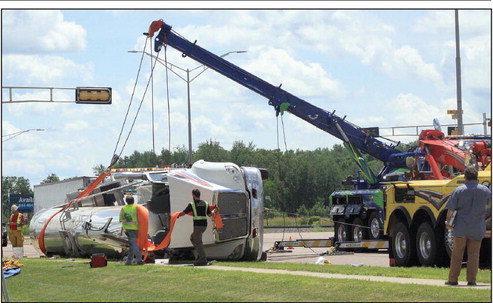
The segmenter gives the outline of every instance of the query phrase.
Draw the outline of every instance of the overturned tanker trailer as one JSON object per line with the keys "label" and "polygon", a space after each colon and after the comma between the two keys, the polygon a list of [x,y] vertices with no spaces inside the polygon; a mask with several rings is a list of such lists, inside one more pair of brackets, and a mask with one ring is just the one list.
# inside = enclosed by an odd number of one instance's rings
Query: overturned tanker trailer
{"label": "overturned tanker trailer", "polygon": [[[110,178],[93,190],[91,194],[83,198],[73,199],[78,193],[69,194],[65,204],[38,211],[30,222],[30,236],[35,247],[47,256],[56,255],[72,257],[89,257],[95,253],[102,253],[111,258],[122,258],[128,248],[126,235],[122,232],[119,216],[120,210],[125,204],[124,194],[132,193],[137,204],[144,206],[148,211],[148,240],[157,246],[166,238],[170,237],[168,246],[152,253],[158,256],[179,259],[193,258],[194,249],[190,241],[193,225],[191,216],[186,216],[172,222],[172,215],[183,210],[191,200],[191,191],[197,187],[201,192],[201,198],[210,204],[216,204],[224,227],[216,230],[210,222],[203,236],[203,242],[208,258],[219,260],[241,260],[256,261],[264,259],[266,254],[262,252],[263,238],[263,179],[267,178],[267,171],[252,167],[240,167],[234,163],[218,162],[207,162],[199,159],[191,168],[139,170],[112,169]],[[73,202],[62,211],[69,201]]]}

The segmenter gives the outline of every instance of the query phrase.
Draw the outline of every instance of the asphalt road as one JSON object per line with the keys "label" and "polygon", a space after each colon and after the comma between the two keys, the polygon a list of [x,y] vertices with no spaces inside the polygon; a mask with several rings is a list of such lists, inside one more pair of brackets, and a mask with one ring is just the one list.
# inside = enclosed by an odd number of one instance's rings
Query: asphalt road
{"label": "asphalt road", "polygon": [[271,232],[264,233],[264,241],[263,250],[267,252],[267,262],[287,262],[310,263],[314,264],[322,257],[332,264],[337,265],[368,266],[389,267],[388,255],[385,251],[364,253],[348,252],[337,253],[333,255],[323,254],[328,252],[328,247],[315,247],[311,248],[297,247],[293,247],[292,249],[284,248],[284,250],[271,250],[274,246],[275,241],[301,240],[316,239],[327,239],[333,236],[333,232],[300,232],[287,229],[284,233],[280,232],[270,233]]}
{"label": "asphalt road", "polygon": [[[268,232],[264,233],[264,240],[263,251],[267,251],[267,262],[287,262],[310,263],[314,264],[322,257],[332,264],[339,265],[368,266],[373,266],[388,267],[388,257],[387,253],[346,253],[331,255],[320,255],[328,251],[328,247],[317,247],[313,248],[295,247],[291,249],[286,248],[278,251],[272,250],[275,241],[288,240],[292,240],[301,239],[305,240],[312,239],[327,239],[334,234],[331,232],[300,232],[293,230],[287,230],[284,232]],[[31,258],[38,258],[42,255],[36,251],[32,245],[30,239],[26,236],[24,248],[24,256]],[[7,247],[2,247],[2,257],[10,258],[13,254],[10,241]]]}

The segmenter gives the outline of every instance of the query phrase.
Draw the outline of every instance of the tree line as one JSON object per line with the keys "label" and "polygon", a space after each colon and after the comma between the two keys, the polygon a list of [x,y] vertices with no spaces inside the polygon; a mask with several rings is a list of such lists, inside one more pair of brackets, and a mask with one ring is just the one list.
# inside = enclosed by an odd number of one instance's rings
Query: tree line
{"label": "tree line", "polygon": [[[265,207],[276,211],[295,214],[313,216],[328,216],[328,197],[334,191],[342,188],[342,182],[350,175],[355,177],[359,169],[344,146],[336,144],[331,148],[320,148],[313,150],[269,150],[256,147],[253,142],[245,143],[241,141],[234,141],[231,150],[224,149],[218,141],[208,140],[199,145],[197,150],[192,153],[193,162],[201,160],[216,162],[232,162],[240,166],[249,166],[267,169],[269,177],[264,183]],[[188,150],[184,145],[172,151],[163,148],[159,154],[149,151],[140,152],[135,150],[131,155],[120,158],[113,168],[162,167],[176,165],[185,168],[188,164]],[[10,210],[8,206],[8,193],[27,194],[33,194],[28,178],[20,177],[2,177],[2,207],[4,216],[8,214]],[[383,164],[369,155],[363,155],[369,166],[376,174],[382,168]],[[52,173],[40,183],[47,183],[60,181],[56,174]],[[100,164],[93,167],[93,174],[98,175],[105,170],[105,166]],[[405,144],[402,149],[406,148]]]}
{"label": "tree line", "polygon": [[[197,150],[192,155],[193,162],[201,160],[216,162],[232,162],[240,166],[249,166],[267,169],[270,177],[263,182],[265,199],[265,207],[277,211],[310,216],[328,216],[328,197],[334,191],[342,188],[342,181],[350,175],[356,176],[358,169],[345,147],[341,145],[335,145],[331,148],[321,148],[309,151],[305,150],[269,150],[256,147],[253,142],[245,143],[241,141],[234,141],[231,150],[224,149],[218,141],[208,140],[199,145]],[[160,155],[150,151],[141,152],[135,151],[129,156],[122,157],[114,167],[119,168],[167,166],[173,164],[184,166],[188,165],[188,151],[183,145],[172,152],[165,149],[161,150]],[[377,173],[381,169],[383,164],[372,157],[365,155],[365,159],[372,170]],[[102,165],[93,169],[101,171]]]}

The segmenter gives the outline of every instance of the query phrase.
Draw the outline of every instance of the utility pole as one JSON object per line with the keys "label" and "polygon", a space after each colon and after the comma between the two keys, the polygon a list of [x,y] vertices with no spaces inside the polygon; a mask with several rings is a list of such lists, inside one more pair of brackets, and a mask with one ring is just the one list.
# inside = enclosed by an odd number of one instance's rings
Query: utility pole
{"label": "utility pole", "polygon": [[458,131],[458,135],[464,135],[463,118],[462,104],[461,85],[461,68],[460,49],[459,26],[459,22],[458,11],[456,8],[455,13],[455,28],[456,50],[456,70],[457,92],[457,109]]}

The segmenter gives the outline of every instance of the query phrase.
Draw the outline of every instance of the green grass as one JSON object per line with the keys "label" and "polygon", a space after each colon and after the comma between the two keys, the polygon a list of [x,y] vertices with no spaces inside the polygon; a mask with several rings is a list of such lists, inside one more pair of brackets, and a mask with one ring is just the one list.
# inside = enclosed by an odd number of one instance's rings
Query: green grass
{"label": "green grass", "polygon": [[[276,274],[261,274],[230,271],[220,271],[189,267],[165,266],[126,266],[118,262],[109,262],[107,267],[91,268],[87,259],[77,259],[73,261],[62,259],[31,258],[20,260],[23,265],[21,274],[6,279],[10,300],[16,302],[87,302],[158,301],[193,302],[197,301],[218,302],[233,302],[245,301],[268,302],[292,301],[306,302],[319,301],[414,302],[418,301],[439,302],[461,301],[468,302],[491,302],[490,290],[472,289],[456,287],[421,286],[392,283],[363,281],[344,279],[332,279]],[[253,263],[218,262],[217,265],[256,267],[296,270],[338,272],[349,274],[363,274],[401,276],[401,272],[407,269],[366,267],[354,268],[347,266],[257,262]],[[447,270],[433,269],[422,270],[416,268],[407,270],[406,275],[417,278],[428,277],[444,279]],[[488,271],[480,272],[481,281],[486,282]],[[66,265],[73,267],[62,267]]]}
{"label": "green grass", "polygon": [[[301,225],[305,225],[309,224],[309,221],[310,217],[302,216],[294,217],[290,217],[287,216],[283,217],[264,218],[264,226],[280,226]],[[333,224],[333,221],[329,218],[325,217],[321,217],[318,221],[313,223],[313,225],[329,225]]]}

